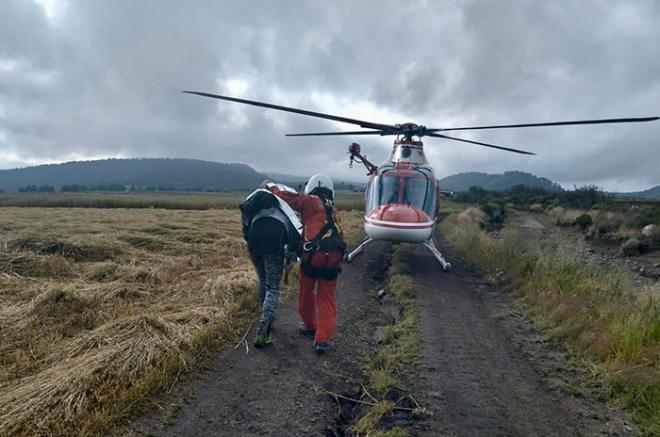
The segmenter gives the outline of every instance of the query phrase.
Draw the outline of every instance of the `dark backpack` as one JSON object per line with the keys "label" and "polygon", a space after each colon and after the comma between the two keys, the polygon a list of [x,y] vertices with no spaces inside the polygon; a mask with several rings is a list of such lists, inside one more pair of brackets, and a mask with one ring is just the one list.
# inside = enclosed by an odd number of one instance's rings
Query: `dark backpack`
{"label": "dark backpack", "polygon": [[239,205],[242,218],[242,229],[244,238],[247,242],[249,228],[256,214],[264,209],[275,208],[279,208],[279,204],[278,201],[273,194],[263,191],[258,191],[248,199]]}
{"label": "dark backpack", "polygon": [[281,211],[279,202],[275,194],[265,191],[258,191],[248,199],[239,205],[242,217],[242,228],[244,239],[249,242],[248,238],[250,227],[260,213],[269,210],[274,210],[270,216],[282,222],[286,230],[287,241],[287,252],[291,252],[295,253],[298,250],[300,242],[300,234],[285,213]]}

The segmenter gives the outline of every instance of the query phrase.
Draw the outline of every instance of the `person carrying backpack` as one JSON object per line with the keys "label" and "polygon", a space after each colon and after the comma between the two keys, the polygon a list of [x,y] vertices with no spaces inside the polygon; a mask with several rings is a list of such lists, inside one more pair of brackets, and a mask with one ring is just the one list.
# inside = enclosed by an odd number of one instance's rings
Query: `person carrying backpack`
{"label": "person carrying backpack", "polygon": [[285,190],[280,186],[270,183],[265,184],[266,188],[287,202],[301,217],[304,228],[301,251],[300,285],[298,301],[298,309],[301,320],[299,324],[299,332],[306,337],[314,340],[313,345],[317,353],[321,354],[326,351],[336,325],[336,294],[337,278],[340,271],[340,266],[346,251],[346,245],[343,240],[343,234],[333,202],[334,196],[334,188],[331,178],[323,174],[316,174],[309,179],[302,194]]}
{"label": "person carrying backpack", "polygon": [[259,189],[252,193],[240,206],[242,215],[243,235],[247,243],[250,256],[256,270],[258,278],[258,293],[262,311],[253,345],[259,348],[272,344],[271,328],[276,316],[279,299],[279,291],[284,265],[290,263],[291,259],[295,259],[300,237],[302,230],[302,226],[295,212],[284,202],[267,190]]}

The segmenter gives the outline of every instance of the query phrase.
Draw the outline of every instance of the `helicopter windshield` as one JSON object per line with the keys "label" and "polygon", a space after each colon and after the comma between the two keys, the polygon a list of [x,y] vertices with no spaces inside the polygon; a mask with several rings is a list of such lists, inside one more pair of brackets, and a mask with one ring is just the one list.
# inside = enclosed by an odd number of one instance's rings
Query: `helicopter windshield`
{"label": "helicopter windshield", "polygon": [[396,176],[383,175],[379,179],[379,192],[380,198],[379,205],[388,204],[399,203],[400,183],[400,177]]}
{"label": "helicopter windshield", "polygon": [[433,217],[435,213],[435,202],[436,198],[434,185],[432,181],[424,177],[404,177],[404,188],[402,200],[403,204],[411,205],[423,210],[431,217]]}
{"label": "helicopter windshield", "polygon": [[373,209],[381,205],[394,204],[401,204],[410,205],[415,207],[421,209],[431,217],[435,215],[436,198],[435,193],[435,185],[432,179],[422,172],[414,172],[419,174],[403,176],[394,171],[388,171],[374,178],[368,190],[366,202],[368,209]]}

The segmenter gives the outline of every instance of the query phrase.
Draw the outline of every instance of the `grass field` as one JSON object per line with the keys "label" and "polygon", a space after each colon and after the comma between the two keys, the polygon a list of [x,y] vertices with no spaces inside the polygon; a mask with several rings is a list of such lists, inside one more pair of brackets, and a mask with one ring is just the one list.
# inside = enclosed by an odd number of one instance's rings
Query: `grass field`
{"label": "grass field", "polygon": [[[215,210],[111,209],[85,208],[4,208],[0,209],[0,389],[0,435],[32,434],[100,434],[148,404],[153,395],[169,389],[176,381],[180,372],[190,370],[210,348],[237,341],[258,312],[253,269],[246,252],[240,229],[240,213],[235,209]],[[348,240],[353,244],[361,237],[361,211],[343,212],[342,217]]]}
{"label": "grass field", "polygon": [[[150,208],[196,210],[219,209],[232,209],[237,207],[245,198],[248,193],[232,192],[234,193],[38,193],[0,194],[0,207],[51,207],[74,208],[84,207],[93,208]],[[336,199],[337,206],[342,210],[362,209],[364,204],[364,194],[351,192],[337,192]]]}

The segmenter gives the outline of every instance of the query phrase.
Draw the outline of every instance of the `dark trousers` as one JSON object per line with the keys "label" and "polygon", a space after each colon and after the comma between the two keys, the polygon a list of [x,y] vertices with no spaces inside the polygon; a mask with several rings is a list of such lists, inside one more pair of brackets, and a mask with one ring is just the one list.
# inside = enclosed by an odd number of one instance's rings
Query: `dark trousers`
{"label": "dark trousers", "polygon": [[258,294],[262,308],[262,312],[261,321],[269,325],[273,321],[275,320],[279,299],[280,282],[282,277],[284,260],[283,254],[266,254],[262,255],[250,255],[257,273],[259,282],[258,289]]}

